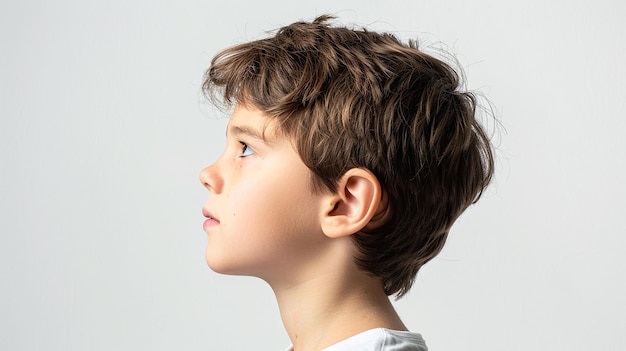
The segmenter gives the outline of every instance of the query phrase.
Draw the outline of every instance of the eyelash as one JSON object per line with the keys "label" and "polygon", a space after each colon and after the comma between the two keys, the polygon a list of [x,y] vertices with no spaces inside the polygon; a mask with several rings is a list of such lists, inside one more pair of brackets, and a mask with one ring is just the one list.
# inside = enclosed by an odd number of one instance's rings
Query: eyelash
{"label": "eyelash", "polygon": [[244,142],[240,142],[241,146],[242,146],[242,150],[239,156],[240,157],[246,157],[251,155],[254,154],[254,150]]}

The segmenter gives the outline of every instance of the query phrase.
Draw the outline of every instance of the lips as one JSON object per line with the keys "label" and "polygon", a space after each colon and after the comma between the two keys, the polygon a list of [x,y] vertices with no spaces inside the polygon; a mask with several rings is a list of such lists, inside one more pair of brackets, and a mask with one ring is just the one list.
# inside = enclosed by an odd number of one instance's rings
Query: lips
{"label": "lips", "polygon": [[218,219],[211,214],[206,208],[202,208],[202,215],[208,219],[204,221],[203,226],[205,230],[207,230],[211,227],[219,224],[220,223]]}
{"label": "lips", "polygon": [[216,219],[215,216],[212,215],[206,208],[202,208],[202,213],[204,217],[212,219]]}

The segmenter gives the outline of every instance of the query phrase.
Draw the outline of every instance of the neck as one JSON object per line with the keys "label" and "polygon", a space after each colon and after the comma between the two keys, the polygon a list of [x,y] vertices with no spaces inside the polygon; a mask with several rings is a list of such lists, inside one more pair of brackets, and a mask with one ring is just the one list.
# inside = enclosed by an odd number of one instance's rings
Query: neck
{"label": "neck", "polygon": [[284,325],[296,351],[320,350],[356,334],[373,328],[385,328],[397,330],[407,330],[403,324],[385,293],[380,280],[357,269],[352,261],[346,268],[326,269],[323,274],[318,274],[307,279],[303,279],[296,284],[281,284],[269,282],[273,289],[277,299]]}

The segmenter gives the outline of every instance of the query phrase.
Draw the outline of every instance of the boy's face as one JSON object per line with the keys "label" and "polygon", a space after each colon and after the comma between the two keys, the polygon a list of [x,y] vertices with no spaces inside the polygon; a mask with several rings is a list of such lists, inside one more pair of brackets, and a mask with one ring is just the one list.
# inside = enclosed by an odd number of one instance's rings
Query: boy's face
{"label": "boy's face", "polygon": [[221,157],[213,164],[201,171],[200,180],[209,191],[209,197],[202,212],[208,218],[203,225],[210,239],[206,251],[206,261],[213,270],[220,273],[250,275],[268,280],[278,277],[285,278],[305,267],[320,253],[323,246],[329,239],[323,233],[320,227],[321,214],[324,203],[324,195],[315,195],[312,190],[310,170],[305,166],[294,149],[289,138],[275,132],[273,125],[258,109],[237,106],[231,117],[227,131],[227,145]]}

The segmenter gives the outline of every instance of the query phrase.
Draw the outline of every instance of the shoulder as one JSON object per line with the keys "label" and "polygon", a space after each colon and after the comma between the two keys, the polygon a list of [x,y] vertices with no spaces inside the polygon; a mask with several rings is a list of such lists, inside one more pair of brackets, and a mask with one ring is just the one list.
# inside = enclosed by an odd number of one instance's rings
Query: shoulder
{"label": "shoulder", "polygon": [[357,351],[427,351],[426,345],[420,334],[404,331],[398,331],[381,328],[377,328],[366,331],[344,340],[325,349],[322,351],[342,351],[346,350]]}

